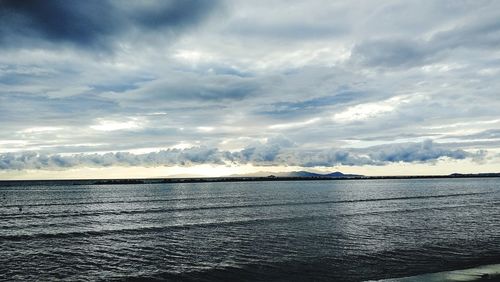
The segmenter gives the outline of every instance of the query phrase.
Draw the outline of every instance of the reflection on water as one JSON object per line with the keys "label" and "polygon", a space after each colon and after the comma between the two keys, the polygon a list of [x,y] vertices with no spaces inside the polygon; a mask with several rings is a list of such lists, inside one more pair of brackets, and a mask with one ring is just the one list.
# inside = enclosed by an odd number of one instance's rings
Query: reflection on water
{"label": "reflection on water", "polygon": [[479,179],[356,180],[352,181],[216,183],[94,186],[20,186],[0,187],[0,230],[0,279],[5,280],[126,280],[130,279],[235,280],[376,280],[500,263],[500,178]]}

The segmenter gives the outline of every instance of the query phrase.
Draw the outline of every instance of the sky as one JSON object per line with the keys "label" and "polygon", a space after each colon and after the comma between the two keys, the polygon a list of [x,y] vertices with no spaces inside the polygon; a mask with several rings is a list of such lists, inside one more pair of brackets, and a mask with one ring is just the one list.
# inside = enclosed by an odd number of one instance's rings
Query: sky
{"label": "sky", "polygon": [[155,177],[198,175],[217,176],[264,171],[284,171],[305,170],[321,172],[338,171],[371,175],[408,175],[491,172],[500,172],[500,1],[425,1],[355,1],[198,0],[167,1],[77,0],[0,0],[0,179]]}

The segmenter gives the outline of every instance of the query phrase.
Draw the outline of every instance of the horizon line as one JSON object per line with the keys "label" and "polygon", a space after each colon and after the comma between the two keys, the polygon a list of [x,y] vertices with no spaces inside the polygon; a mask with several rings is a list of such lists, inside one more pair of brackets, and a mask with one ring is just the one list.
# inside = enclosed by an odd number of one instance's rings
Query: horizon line
{"label": "horizon line", "polygon": [[[205,176],[195,177],[160,177],[138,178],[78,178],[56,179],[0,179],[0,183],[15,182],[73,182],[96,181],[109,181],[110,183],[101,183],[104,184],[144,184],[167,183],[185,183],[208,182],[233,182],[270,181],[288,181],[327,180],[354,180],[387,179],[391,179],[446,178],[479,178],[500,177],[500,172],[483,172],[481,173],[459,173],[427,175],[390,175],[372,176],[345,174],[348,176],[333,177],[325,175],[311,176],[277,176],[273,175],[263,176],[219,176],[209,177]],[[113,181],[119,181],[124,182],[128,181],[132,182],[137,181],[154,181],[147,183],[146,182],[140,183],[111,183]]]}

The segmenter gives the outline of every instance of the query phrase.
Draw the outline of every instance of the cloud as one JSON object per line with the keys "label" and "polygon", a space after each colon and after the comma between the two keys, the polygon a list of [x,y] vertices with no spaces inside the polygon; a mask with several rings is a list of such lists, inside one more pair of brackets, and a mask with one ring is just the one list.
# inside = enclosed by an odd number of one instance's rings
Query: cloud
{"label": "cloud", "polygon": [[481,17],[473,17],[471,21],[457,25],[457,26],[451,29],[443,31],[437,33],[431,38],[430,43],[436,46],[437,49],[468,48],[496,48],[500,45],[500,41],[499,37],[500,33],[500,24],[498,20],[498,11],[489,11],[484,13]]}
{"label": "cloud", "polygon": [[305,23],[300,24],[288,23],[258,23],[246,20],[238,22],[231,27],[231,32],[235,34],[248,36],[265,37],[275,40],[278,39],[283,39],[304,40],[322,38],[340,35],[346,32],[345,27],[341,27],[329,25],[320,25],[312,23],[311,24]]}
{"label": "cloud", "polygon": [[206,163],[217,164],[222,164],[221,154],[217,149],[202,147],[194,147],[189,149],[175,149],[163,150],[155,153],[139,154],[134,154],[127,152],[123,152],[99,154],[79,154],[67,156],[39,154],[35,152],[26,152],[19,154],[10,153],[0,154],[0,169],[22,170],[29,169],[60,169],[76,167],[98,167],[121,166],[158,166],[179,165],[188,166],[194,164],[202,164]]}
{"label": "cloud", "polygon": [[123,40],[131,32],[142,32],[159,31],[164,36],[175,34],[178,30],[196,24],[210,14],[219,3],[215,1],[199,1],[195,0],[179,1],[146,1],[142,2],[130,1],[95,0],[71,2],[60,0],[41,1],[31,0],[24,1],[2,0],[0,4],[0,42],[1,46],[45,45],[55,43],[67,43],[84,48],[109,48],[118,41]]}
{"label": "cloud", "polygon": [[327,149],[325,150],[316,150],[296,153],[292,154],[290,165],[296,165],[306,167],[315,167],[320,166],[329,167],[341,165],[352,166],[374,165],[375,163],[370,159],[364,156],[353,153],[348,150],[344,149]]}
{"label": "cloud", "polygon": [[[146,165],[174,165],[206,162],[213,163],[314,166],[357,165],[384,165],[396,162],[432,164],[442,159],[482,159],[474,153],[486,149],[489,155],[500,150],[498,134],[500,74],[499,33],[500,3],[495,1],[297,1],[195,1],[119,1],[115,0],[63,1],[22,1],[0,0],[0,152],[10,154],[4,156],[4,167],[59,168],[85,166]],[[421,143],[428,138],[435,140],[429,144]],[[145,152],[155,152],[146,159]]]}
{"label": "cloud", "polygon": [[351,57],[364,65],[374,66],[395,67],[409,66],[410,67],[417,64],[422,64],[434,55],[428,48],[425,43],[414,40],[403,38],[391,38],[387,39],[380,39],[364,41],[354,47]]}
{"label": "cloud", "polygon": [[333,116],[333,120],[337,122],[349,122],[362,121],[392,112],[399,106],[410,101],[411,97],[400,96],[396,96],[389,99],[383,101],[377,102],[360,104],[350,107],[343,111],[338,113]]}
{"label": "cloud", "polygon": [[327,94],[312,98],[308,97],[301,101],[297,101],[293,102],[289,101],[283,101],[272,103],[268,105],[265,105],[263,109],[259,109],[259,113],[274,116],[297,116],[301,113],[317,113],[319,109],[334,105],[342,105],[362,98],[367,93],[362,93],[340,87],[337,91],[334,90]]}
{"label": "cloud", "polygon": [[456,150],[448,149],[443,145],[437,145],[430,140],[419,143],[385,145],[372,147],[361,150],[347,149],[306,150],[298,148],[294,142],[283,136],[276,136],[264,142],[258,142],[236,152],[230,152],[204,146],[181,149],[169,149],[143,154],[134,154],[127,152],[122,152],[99,154],[50,155],[33,152],[9,153],[0,154],[0,170],[50,169],[60,169],[76,167],[142,166],[171,166],[175,165],[188,166],[195,164],[216,164],[220,165],[237,164],[270,165],[313,167],[329,167],[341,165],[349,166],[380,165],[391,163],[419,163],[438,160],[445,157],[458,160],[469,158],[477,162],[482,161],[488,154],[483,150],[472,153],[458,149]]}
{"label": "cloud", "polygon": [[465,136],[460,136],[461,139],[469,140],[482,139],[500,139],[500,129],[489,129],[477,133],[464,135]]}
{"label": "cloud", "polygon": [[431,31],[431,35],[427,34],[421,34],[414,37],[403,35],[399,35],[372,36],[355,44],[351,56],[351,61],[357,63],[364,65],[375,67],[412,67],[425,65],[454,56],[454,53],[459,53],[465,51],[476,52],[476,50],[494,49],[500,47],[500,24],[498,20],[499,13],[494,10],[499,7],[491,7],[491,11],[483,11],[481,16],[475,14],[471,17],[465,17],[452,26],[436,32]]}
{"label": "cloud", "polygon": [[[200,74],[181,72],[170,72],[164,78],[142,83],[140,88],[128,91],[108,94],[105,96],[112,98],[121,98],[119,101],[125,105],[145,106],[150,108],[155,107],[164,107],[166,103],[171,106],[175,103],[189,103],[191,106],[194,102],[211,103],[210,104],[244,99],[252,95],[256,95],[260,89],[260,85],[253,78],[249,78],[227,75]],[[155,105],[151,105],[151,101],[155,101]]]}
{"label": "cloud", "polygon": [[436,146],[432,140],[427,140],[421,143],[399,144],[379,146],[380,147],[371,148],[371,150],[368,154],[372,160],[380,162],[421,162],[434,161],[445,156],[452,159],[464,159],[473,155],[460,149],[456,150],[451,150],[439,145]]}
{"label": "cloud", "polygon": [[250,145],[245,148],[239,152],[231,153],[231,161],[238,163],[273,164],[280,162],[279,157],[283,150],[294,146],[293,141],[283,136],[277,136],[268,139],[265,143],[258,142]]}

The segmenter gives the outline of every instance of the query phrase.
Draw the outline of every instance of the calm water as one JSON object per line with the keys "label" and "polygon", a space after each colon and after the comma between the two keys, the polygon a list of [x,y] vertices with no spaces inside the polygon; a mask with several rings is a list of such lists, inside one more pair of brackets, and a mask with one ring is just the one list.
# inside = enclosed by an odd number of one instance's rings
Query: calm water
{"label": "calm water", "polygon": [[353,281],[399,277],[500,263],[500,178],[483,179],[358,180],[354,181],[266,182],[187,184],[64,186],[20,186],[0,187],[0,280],[28,281],[43,280],[156,280],[266,280],[296,281],[311,280],[344,280]]}

